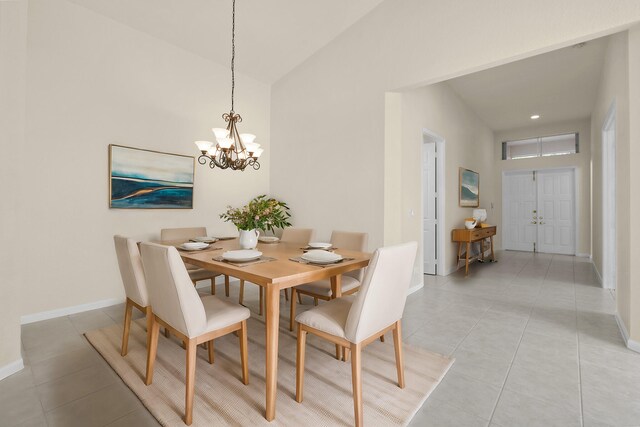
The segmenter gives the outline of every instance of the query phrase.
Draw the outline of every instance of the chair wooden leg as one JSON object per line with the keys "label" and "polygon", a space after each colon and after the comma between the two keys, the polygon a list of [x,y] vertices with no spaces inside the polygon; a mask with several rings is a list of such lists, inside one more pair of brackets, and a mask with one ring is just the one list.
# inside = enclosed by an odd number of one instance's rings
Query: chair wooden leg
{"label": "chair wooden leg", "polygon": [[292,331],[294,330],[295,315],[296,309],[296,300],[295,298],[296,294],[299,296],[296,292],[296,288],[292,288],[291,287],[292,291],[290,302],[290,315],[289,330]]}
{"label": "chair wooden leg", "polygon": [[215,277],[213,277],[209,280],[211,280],[211,294],[214,295],[216,294],[216,282]]}
{"label": "chair wooden leg", "polygon": [[168,328],[165,328],[164,331],[164,335],[166,338],[170,338],[170,332]]}
{"label": "chair wooden leg", "polygon": [[288,289],[285,289],[284,292],[285,296],[285,300],[288,301],[289,299],[289,294]]}
{"label": "chair wooden leg", "polygon": [[263,316],[264,298],[264,287],[260,286],[259,295],[259,315]]}
{"label": "chair wooden leg", "polygon": [[195,386],[196,353],[197,349],[196,339],[189,339],[186,344],[186,380],[185,403],[185,414],[184,421],[186,425],[192,425],[193,402]]}
{"label": "chair wooden leg", "polygon": [[302,402],[303,398],[304,374],[305,354],[306,340],[306,336],[307,332],[302,329],[302,325],[298,323],[297,342],[296,374],[296,396],[295,398],[298,403]]}
{"label": "chair wooden leg", "polygon": [[363,410],[362,393],[361,370],[361,348],[360,344],[355,344],[351,343],[352,362],[351,360],[352,368],[352,381],[354,405],[355,425],[357,427],[363,427]]}
{"label": "chair wooden leg", "polygon": [[228,297],[229,297],[230,291],[230,287],[229,276],[227,275],[225,275],[225,296]]}
{"label": "chair wooden leg", "polygon": [[396,363],[398,380],[398,384],[401,389],[405,387],[404,374],[403,356],[402,345],[401,322],[397,320],[395,328],[393,331],[393,336],[394,342]]}
{"label": "chair wooden leg", "polygon": [[[130,299],[128,297],[126,301],[125,312],[122,342],[121,352],[121,356],[126,356],[128,351],[128,344],[133,306]],[[148,336],[149,331],[147,331]]]}
{"label": "chair wooden leg", "polygon": [[208,353],[208,360],[210,364],[213,364],[214,362],[214,340],[210,340],[207,345]]}
{"label": "chair wooden leg", "polygon": [[155,316],[152,316],[151,326],[151,330],[149,346],[147,350],[147,361],[145,383],[147,385],[151,385],[153,378],[154,366],[156,357],[158,341],[159,329],[159,324],[155,320]]}
{"label": "chair wooden leg", "polygon": [[343,349],[344,355],[343,353],[343,358],[344,362],[348,362],[350,358],[350,348],[348,347],[344,347]]}
{"label": "chair wooden leg", "polygon": [[385,338],[384,335],[381,335],[379,339],[381,340],[379,341],[383,343],[385,342]]}
{"label": "chair wooden leg", "polygon": [[314,306],[318,306],[318,298],[314,297]]}
{"label": "chair wooden leg", "polygon": [[341,345],[337,344],[335,344],[336,355],[336,359],[338,360],[342,360],[343,356],[343,348]]}
{"label": "chair wooden leg", "polygon": [[240,346],[240,351],[242,370],[242,381],[244,385],[249,385],[248,356],[248,346],[247,327],[246,320],[241,322],[241,329],[239,334]]}
{"label": "chair wooden leg", "polygon": [[302,305],[303,303],[302,298],[300,293],[297,293],[298,303]]}
{"label": "chair wooden leg", "polygon": [[151,308],[151,306],[147,306],[145,310],[146,322],[147,333],[146,334],[146,347],[149,348],[151,333],[153,314]]}
{"label": "chair wooden leg", "polygon": [[244,280],[240,279],[239,294],[239,304],[241,305],[243,304],[244,296]]}

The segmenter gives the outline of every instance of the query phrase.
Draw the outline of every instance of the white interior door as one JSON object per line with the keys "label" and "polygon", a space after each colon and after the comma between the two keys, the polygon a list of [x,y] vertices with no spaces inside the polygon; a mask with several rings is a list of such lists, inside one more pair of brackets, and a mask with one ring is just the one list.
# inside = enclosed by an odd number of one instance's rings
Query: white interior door
{"label": "white interior door", "polygon": [[435,142],[423,143],[423,165],[422,169],[423,173],[423,224],[424,274],[437,274],[437,228],[438,224],[437,211],[437,205],[438,201],[437,192],[437,155]]}
{"label": "white interior door", "polygon": [[617,274],[616,211],[616,157],[615,152],[616,148],[616,109],[614,103],[610,108],[602,128],[602,181],[602,222],[603,260],[602,264],[603,268],[603,288],[616,289]]}
{"label": "white interior door", "polygon": [[537,208],[536,187],[534,179],[534,173],[530,171],[528,172],[514,172],[503,175],[503,245],[505,249],[512,250],[533,251],[537,236],[536,213]]}
{"label": "white interior door", "polygon": [[541,171],[537,172],[538,212],[538,242],[537,249],[539,252],[575,255],[575,227],[574,220],[575,216],[574,209],[575,204],[574,199],[574,170],[561,170],[559,171]]}

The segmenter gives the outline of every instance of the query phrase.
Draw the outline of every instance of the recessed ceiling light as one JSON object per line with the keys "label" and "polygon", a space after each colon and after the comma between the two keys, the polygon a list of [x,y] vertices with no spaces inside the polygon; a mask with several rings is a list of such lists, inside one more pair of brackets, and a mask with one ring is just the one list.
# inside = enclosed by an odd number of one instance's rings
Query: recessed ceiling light
{"label": "recessed ceiling light", "polygon": [[536,114],[533,115],[529,117],[533,120],[536,120],[540,118],[540,115]]}

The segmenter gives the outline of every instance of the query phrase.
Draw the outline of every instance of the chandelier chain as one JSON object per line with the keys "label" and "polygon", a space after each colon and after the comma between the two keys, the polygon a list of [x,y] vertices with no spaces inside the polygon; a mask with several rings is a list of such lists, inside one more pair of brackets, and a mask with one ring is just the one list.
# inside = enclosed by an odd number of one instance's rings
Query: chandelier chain
{"label": "chandelier chain", "polygon": [[231,69],[232,78],[231,99],[231,112],[234,112],[234,101],[235,79],[235,68],[234,70],[235,55],[235,0],[233,0],[232,5],[232,46]]}

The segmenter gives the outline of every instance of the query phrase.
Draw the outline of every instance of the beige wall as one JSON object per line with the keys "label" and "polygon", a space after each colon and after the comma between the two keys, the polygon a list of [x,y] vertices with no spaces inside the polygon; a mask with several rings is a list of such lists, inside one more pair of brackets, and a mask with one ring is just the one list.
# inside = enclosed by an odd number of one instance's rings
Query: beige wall
{"label": "beige wall", "polygon": [[630,337],[633,341],[632,345],[636,351],[640,351],[640,266],[637,261],[640,256],[640,248],[638,244],[640,240],[640,224],[635,220],[640,208],[640,196],[630,183],[640,181],[640,132],[640,25],[628,31],[629,96],[629,118],[634,118],[629,120],[629,170],[630,174],[629,185],[629,232],[629,265],[630,269],[629,292],[629,322],[627,326]]}
{"label": "beige wall", "polygon": [[[591,175],[590,171],[591,155],[591,123],[588,119],[568,121],[557,123],[536,125],[524,128],[495,132],[494,157],[495,165],[494,184],[498,195],[494,212],[497,223],[502,230],[502,177],[504,172],[515,170],[536,170],[541,169],[575,167],[576,179],[576,205],[577,209],[576,228],[578,238],[576,248],[576,253],[583,256],[591,256]],[[579,132],[580,152],[572,155],[502,161],[502,142],[507,141],[544,136],[548,136],[574,132]],[[498,238],[498,246],[502,247],[502,239]]]}
{"label": "beige wall", "polygon": [[234,229],[217,218],[227,204],[238,205],[269,189],[270,87],[241,75],[236,75],[236,109],[244,119],[240,131],[255,133],[266,148],[261,170],[240,172],[213,170],[196,164],[194,210],[117,210],[108,208],[108,144],[112,143],[196,156],[195,140],[212,138],[210,129],[225,124],[220,116],[230,108],[230,73],[228,67],[216,64],[64,0],[30,1],[28,36],[26,143],[20,155],[24,173],[24,188],[27,195],[20,219],[21,241],[38,244],[37,252],[30,248],[22,268],[28,272],[29,292],[22,301],[21,313],[25,315],[105,300],[124,297],[111,236],[118,233],[141,239],[158,239],[160,228],[205,225],[210,232]]}
{"label": "beige wall", "polygon": [[21,208],[22,173],[20,167],[23,163],[18,154],[24,145],[25,107],[25,80],[27,25],[27,1],[14,1],[12,2],[0,2],[0,57],[2,61],[0,65],[0,144],[2,148],[0,158],[0,194],[2,194],[2,209],[0,209],[0,236],[2,236],[0,247],[0,318],[0,379],[21,368],[20,323],[20,309],[18,303],[25,281],[17,264],[23,253],[18,243],[21,238],[19,221]]}
{"label": "beige wall", "polygon": [[471,216],[473,209],[458,206],[459,166],[479,172],[480,178],[480,206],[487,208],[489,218],[494,218],[490,207],[496,200],[497,194],[494,190],[493,181],[494,162],[492,149],[493,141],[493,133],[482,121],[459,97],[447,83],[440,83],[415,90],[402,93],[402,148],[401,181],[397,187],[401,195],[401,202],[397,209],[401,224],[401,232],[400,241],[418,240],[420,249],[414,272],[414,284],[421,282],[423,272],[422,237],[423,228],[422,183],[422,159],[423,129],[427,129],[445,139],[445,165],[444,170],[445,195],[439,200],[444,202],[445,214],[441,225],[444,231],[444,247],[442,252],[440,274],[447,274],[456,269],[457,246],[452,243],[450,237],[450,229],[464,227],[464,218]]}
{"label": "beige wall", "polygon": [[[397,146],[397,138],[386,142],[385,118],[385,92],[425,85],[572,44],[578,41],[613,32],[640,19],[640,1],[618,1],[615,8],[604,8],[598,0],[478,2],[471,0],[451,2],[416,0],[405,0],[400,3],[387,0],[274,85],[272,89],[272,138],[273,144],[271,178],[272,191],[290,202],[300,217],[316,227],[320,238],[328,237],[333,228],[345,228],[370,232],[371,249],[385,242],[385,226],[393,226],[385,200],[392,204],[396,198],[384,194],[395,190],[385,183],[386,176],[393,180],[398,172],[385,166],[385,154]],[[458,197],[455,192],[446,198]]]}
{"label": "beige wall", "polygon": [[628,329],[630,318],[630,248],[631,242],[629,233],[630,215],[629,195],[631,190],[629,185],[630,175],[629,103],[628,32],[622,32],[611,37],[605,55],[604,65],[598,91],[598,97],[592,113],[593,205],[593,260],[598,271],[602,273],[602,125],[613,102],[616,106],[616,165],[617,253],[617,284],[616,297],[619,316]]}

